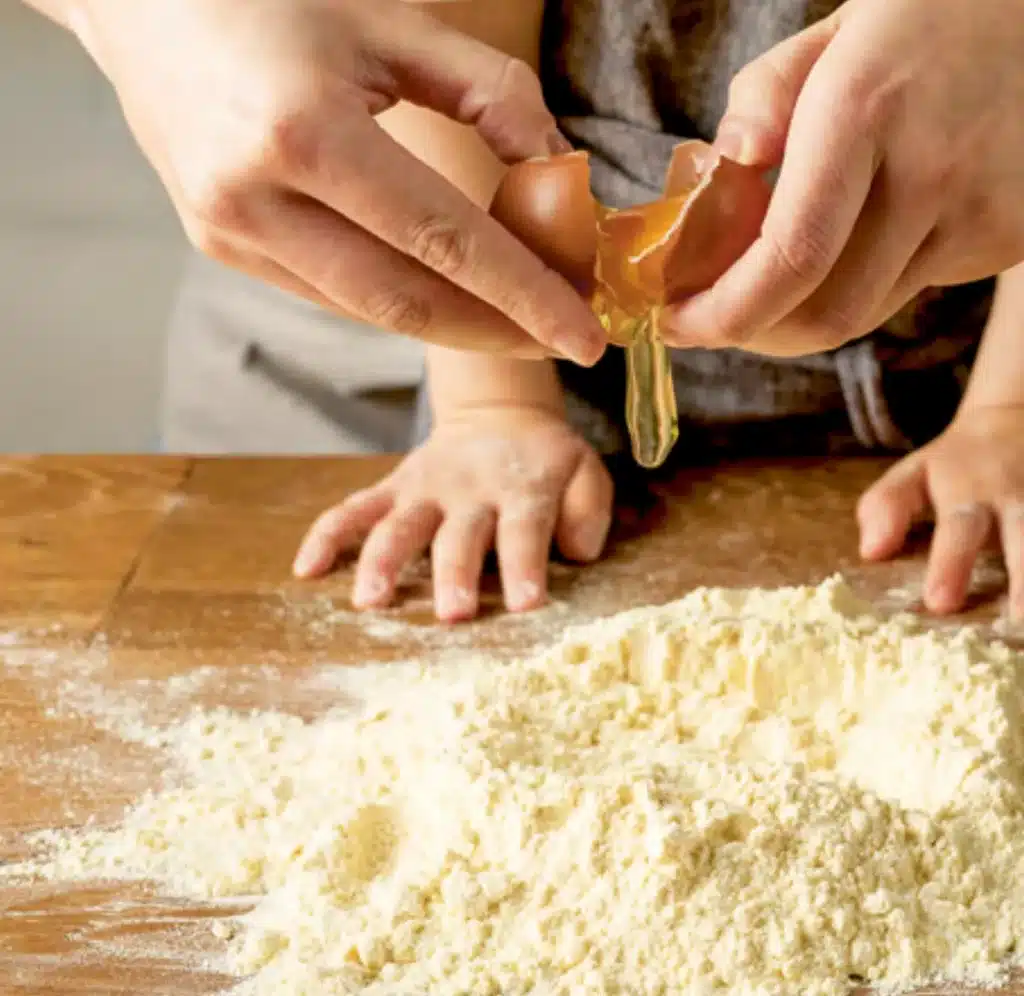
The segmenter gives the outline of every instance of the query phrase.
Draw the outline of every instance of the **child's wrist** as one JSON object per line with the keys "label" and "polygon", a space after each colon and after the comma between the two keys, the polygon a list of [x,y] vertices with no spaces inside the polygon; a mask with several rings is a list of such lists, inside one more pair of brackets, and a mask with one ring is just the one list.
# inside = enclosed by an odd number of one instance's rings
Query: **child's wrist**
{"label": "child's wrist", "polygon": [[565,421],[565,410],[560,398],[549,402],[533,400],[499,399],[469,399],[445,404],[440,410],[434,412],[434,427],[439,428],[448,425],[471,425],[475,422],[485,421],[489,423],[506,420],[512,423],[521,422],[524,418],[539,417],[551,420]]}
{"label": "child's wrist", "polygon": [[979,392],[972,396],[969,391],[962,400],[953,420],[953,424],[963,423],[967,419],[975,419],[1015,411],[1019,413],[1022,421],[1022,431],[1024,431],[1024,396],[1012,392],[983,394]]}
{"label": "child's wrist", "polygon": [[982,410],[1011,408],[1024,410],[1024,384],[1000,378],[999,383],[993,383],[991,379],[982,376],[983,371],[975,369],[965,391],[958,408],[957,415]]}

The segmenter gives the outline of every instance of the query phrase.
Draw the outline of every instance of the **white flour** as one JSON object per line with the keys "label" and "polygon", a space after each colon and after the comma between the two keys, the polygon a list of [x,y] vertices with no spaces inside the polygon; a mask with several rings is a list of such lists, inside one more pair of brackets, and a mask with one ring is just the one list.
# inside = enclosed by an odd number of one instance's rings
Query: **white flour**
{"label": "white flour", "polygon": [[560,644],[522,663],[398,669],[357,677],[366,708],[309,723],[281,714],[206,713],[152,738],[181,764],[180,787],[145,798],[115,830],[43,838],[50,858],[33,869],[49,878],[154,877],[166,890],[194,898],[258,895],[254,912],[219,930],[231,938],[232,964],[253,996],[326,996],[357,993],[446,996],[661,996],[704,994],[833,996],[860,978],[894,988],[936,978],[995,982],[1024,943],[1024,657],[974,632],[930,632],[907,616],[880,622],[835,579],[818,588],[741,592],[703,589],[670,606],[638,610],[570,632]]}

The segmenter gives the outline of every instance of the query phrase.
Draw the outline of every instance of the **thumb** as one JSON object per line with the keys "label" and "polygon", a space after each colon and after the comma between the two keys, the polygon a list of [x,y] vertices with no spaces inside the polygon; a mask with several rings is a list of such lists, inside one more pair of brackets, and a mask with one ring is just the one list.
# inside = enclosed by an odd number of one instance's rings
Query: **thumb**
{"label": "thumb", "polygon": [[838,30],[840,17],[836,14],[787,39],[747,65],[735,76],[730,86],[728,103],[714,146],[722,155],[744,164],[769,168],[780,165],[791,120],[799,97],[808,76]]}
{"label": "thumb", "polygon": [[396,3],[377,3],[369,55],[381,64],[396,85],[395,97],[427,107],[465,125],[472,125],[498,158],[509,164],[530,158],[570,152],[572,148],[558,130],[554,118],[546,106],[538,77],[526,62],[492,47],[402,0]]}

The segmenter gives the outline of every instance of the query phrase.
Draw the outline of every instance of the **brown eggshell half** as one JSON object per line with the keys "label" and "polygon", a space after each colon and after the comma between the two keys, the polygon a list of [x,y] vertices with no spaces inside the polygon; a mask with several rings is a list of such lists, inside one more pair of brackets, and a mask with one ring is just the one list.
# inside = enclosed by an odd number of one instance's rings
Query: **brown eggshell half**
{"label": "brown eggshell half", "polygon": [[771,192],[758,170],[723,158],[704,142],[692,141],[677,145],[666,177],[664,197],[659,201],[611,214],[599,222],[597,280],[617,305],[634,316],[655,307],[674,303],[711,286],[747,249],[759,233]]}
{"label": "brown eggshell half", "polygon": [[674,191],[674,185],[685,171],[679,160],[690,160],[687,166],[700,171],[699,183],[689,194],[664,256],[660,259],[650,251],[638,265],[645,285],[661,286],[663,304],[675,303],[708,288],[731,267],[758,237],[769,203],[770,189],[759,169],[742,165],[715,153],[702,143],[687,143],[677,148],[669,172],[666,192]]}
{"label": "brown eggshell half", "polygon": [[589,296],[594,287],[594,271],[597,252],[597,228],[599,209],[590,189],[589,156],[584,152],[575,152],[551,158],[527,160],[514,165],[507,171],[492,201],[490,214],[548,265],[567,279],[582,295]]}

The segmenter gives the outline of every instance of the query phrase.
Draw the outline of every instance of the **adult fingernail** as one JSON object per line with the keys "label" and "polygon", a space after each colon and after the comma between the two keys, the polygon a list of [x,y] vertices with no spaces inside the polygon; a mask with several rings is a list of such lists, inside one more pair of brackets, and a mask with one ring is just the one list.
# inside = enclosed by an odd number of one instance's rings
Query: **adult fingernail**
{"label": "adult fingernail", "polygon": [[599,518],[590,520],[582,524],[577,533],[576,540],[579,552],[583,560],[588,561],[596,560],[603,551],[611,524],[611,516],[603,516]]}
{"label": "adult fingernail", "polygon": [[387,580],[379,574],[359,577],[352,597],[353,605],[357,608],[369,608],[378,606],[385,600],[388,590]]}
{"label": "adult fingernail", "polygon": [[755,122],[734,118],[725,118],[721,124],[712,147],[724,157],[745,165],[758,165],[759,158],[758,149],[758,137],[764,133],[764,127]]}
{"label": "adult fingernail", "polygon": [[574,148],[570,142],[558,131],[554,131],[549,135],[547,144],[549,151],[552,156],[564,155],[573,152]]}
{"label": "adult fingernail", "polygon": [[881,536],[880,531],[877,525],[873,523],[869,523],[862,526],[859,546],[861,557],[872,557],[880,545]]}
{"label": "adult fingernail", "polygon": [[931,611],[939,613],[951,612],[955,607],[952,590],[943,582],[935,582],[928,586],[925,593],[925,601]]}
{"label": "adult fingernail", "polygon": [[737,122],[723,121],[714,142],[714,148],[720,155],[738,162],[742,160],[742,155],[745,143],[745,132]]}
{"label": "adult fingernail", "polygon": [[596,337],[582,337],[577,334],[564,334],[555,339],[554,346],[562,356],[584,367],[591,367],[600,359],[603,354],[606,344]]}

